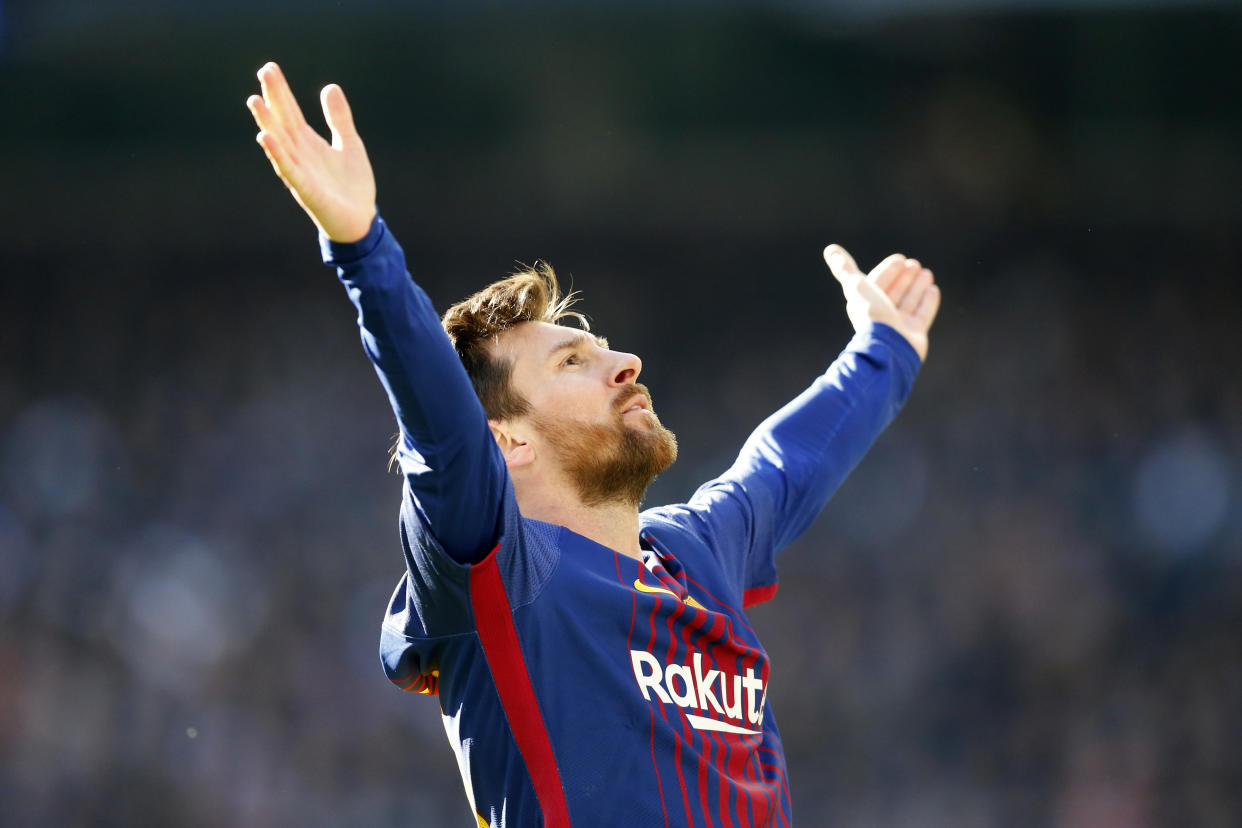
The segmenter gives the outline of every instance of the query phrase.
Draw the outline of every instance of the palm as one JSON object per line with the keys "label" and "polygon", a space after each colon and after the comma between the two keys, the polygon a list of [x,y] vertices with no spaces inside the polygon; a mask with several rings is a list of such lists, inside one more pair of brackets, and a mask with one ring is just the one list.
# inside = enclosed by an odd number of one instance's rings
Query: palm
{"label": "palm", "polygon": [[847,312],[855,328],[859,329],[872,321],[887,324],[903,335],[922,359],[926,358],[929,344],[928,333],[939,308],[940,292],[931,271],[922,267],[918,261],[898,254],[892,254],[864,276],[847,252],[837,245],[831,245],[824,252],[826,261],[841,284],[847,300]]}
{"label": "palm", "polygon": [[258,140],[277,174],[321,231],[335,241],[356,241],[365,235],[375,214],[376,183],[362,140],[355,129],[347,101],[339,86],[329,85],[321,94],[322,107],[332,135],[331,144],[308,124],[277,64],[268,63],[259,72],[263,95],[249,97],[247,104],[261,130]]}

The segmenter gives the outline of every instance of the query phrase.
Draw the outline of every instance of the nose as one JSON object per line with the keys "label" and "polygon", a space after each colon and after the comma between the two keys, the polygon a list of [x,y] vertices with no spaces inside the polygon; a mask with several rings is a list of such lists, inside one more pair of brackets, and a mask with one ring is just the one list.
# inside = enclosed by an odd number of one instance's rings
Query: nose
{"label": "nose", "polygon": [[617,362],[610,379],[610,386],[621,386],[636,382],[642,368],[642,362],[636,355],[627,353],[615,353]]}

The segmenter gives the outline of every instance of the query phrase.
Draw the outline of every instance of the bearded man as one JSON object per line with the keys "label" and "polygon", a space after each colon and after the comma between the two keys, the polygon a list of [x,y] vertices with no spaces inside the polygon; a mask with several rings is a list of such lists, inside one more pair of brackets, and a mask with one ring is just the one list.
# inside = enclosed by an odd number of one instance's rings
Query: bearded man
{"label": "bearded man", "polygon": [[403,690],[437,696],[472,811],[480,826],[789,826],[793,817],[781,739],[767,697],[769,661],[743,610],[777,592],[775,554],[802,533],[904,402],[927,350],[927,336],[941,299],[930,270],[896,253],[865,276],[841,247],[828,246],[824,258],[842,286],[856,335],[826,373],[757,428],[729,470],[702,485],[686,503],[639,510],[646,487],[676,456],[676,441],[656,417],[648,390],[638,382],[642,361],[590,334],[546,264],[515,274],[454,305],[441,321],[406,271],[404,255],[375,209],[375,179],[342,90],[329,84],[320,96],[332,143],[309,127],[279,68],[270,62],[258,72],[262,93],[246,101],[261,131],[257,139],[277,173],[320,230],[324,261],[334,266],[357,310],[363,345],[387,392],[401,430],[395,454],[404,478],[399,534],[406,566],[381,627],[381,659],[388,678]]}

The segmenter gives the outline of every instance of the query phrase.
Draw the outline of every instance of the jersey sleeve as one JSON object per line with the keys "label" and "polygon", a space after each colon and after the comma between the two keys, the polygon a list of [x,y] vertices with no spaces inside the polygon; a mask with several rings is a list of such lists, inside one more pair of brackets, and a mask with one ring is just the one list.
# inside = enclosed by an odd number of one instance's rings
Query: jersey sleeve
{"label": "jersey sleeve", "polygon": [[886,325],[875,324],[857,333],[839,357],[805,391],[765,420],[749,437],[734,464],[724,474],[703,484],[684,506],[667,507],[671,520],[696,532],[731,577],[737,579],[747,606],[769,599],[777,589],[775,554],[804,532],[886,426],[892,421],[908,396],[921,363],[915,351],[897,331]]}
{"label": "jersey sleeve", "polygon": [[363,348],[378,374],[401,430],[396,452],[405,483],[401,516],[403,537],[430,534],[428,538],[410,537],[406,549],[424,557],[426,568],[438,568],[445,562],[430,559],[443,555],[460,564],[478,562],[490,552],[501,532],[500,512],[508,475],[473,387],[426,294],[408,275],[403,250],[378,215],[366,236],[356,243],[342,244],[320,237],[324,262],[333,266],[356,309]]}

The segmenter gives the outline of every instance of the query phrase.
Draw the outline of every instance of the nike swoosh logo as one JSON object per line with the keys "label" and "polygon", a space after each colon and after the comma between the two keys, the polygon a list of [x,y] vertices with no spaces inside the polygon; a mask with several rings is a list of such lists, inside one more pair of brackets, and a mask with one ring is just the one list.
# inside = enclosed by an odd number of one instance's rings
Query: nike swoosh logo
{"label": "nike swoosh logo", "polygon": [[[656,587],[645,584],[641,580],[635,579],[634,586],[638,591],[648,594],[666,594],[680,601],[680,597],[670,590],[660,587]],[[685,603],[697,609],[706,609],[691,596],[687,596]]]}

